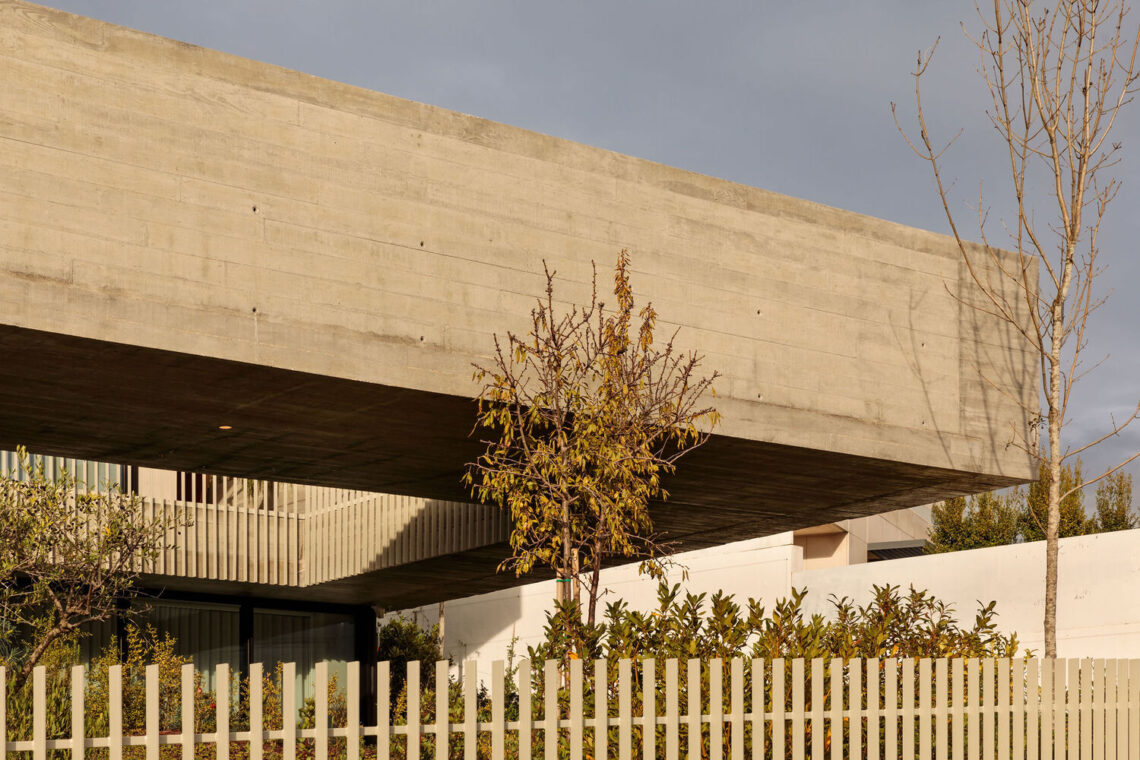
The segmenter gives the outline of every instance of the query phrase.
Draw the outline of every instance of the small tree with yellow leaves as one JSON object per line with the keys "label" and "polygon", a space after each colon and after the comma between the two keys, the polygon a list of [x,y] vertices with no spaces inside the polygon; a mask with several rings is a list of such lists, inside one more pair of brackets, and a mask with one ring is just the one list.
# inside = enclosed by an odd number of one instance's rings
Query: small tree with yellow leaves
{"label": "small tree with yellow leaves", "polygon": [[718,373],[700,376],[701,355],[674,348],[675,333],[663,346],[654,342],[657,314],[649,303],[635,313],[628,251],[621,251],[614,274],[615,310],[607,311],[598,297],[596,269],[589,303],[559,312],[554,305],[554,273],[546,268],[546,294],[533,309],[529,335],[495,336],[495,355],[491,367],[476,366],[475,379],[483,384],[478,407],[479,428],[488,434],[484,453],[469,466],[464,480],[478,499],[510,511],[512,555],[499,566],[522,576],[537,566],[549,567],[560,581],[560,598],[566,599],[570,580],[579,579],[587,587],[587,621],[595,621],[602,565],[610,558],[654,559],[666,548],[662,536],[654,533],[649,504],[668,497],[661,478],[674,472],[677,459],[705,442],[720,416],[707,401]]}

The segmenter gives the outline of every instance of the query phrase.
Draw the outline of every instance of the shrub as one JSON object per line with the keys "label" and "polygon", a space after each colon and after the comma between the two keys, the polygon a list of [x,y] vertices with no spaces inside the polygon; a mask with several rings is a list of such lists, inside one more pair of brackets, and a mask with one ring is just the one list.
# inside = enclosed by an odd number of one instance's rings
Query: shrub
{"label": "shrub", "polygon": [[[686,704],[690,687],[710,694],[710,659],[755,658],[764,660],[764,682],[770,685],[778,675],[771,661],[777,658],[835,658],[825,666],[823,689],[824,704],[830,703],[831,669],[852,658],[867,658],[978,657],[1009,657],[1017,654],[1017,637],[996,632],[994,602],[980,606],[971,627],[958,625],[951,607],[926,592],[912,588],[903,595],[897,586],[875,586],[872,600],[862,607],[845,598],[832,600],[834,617],[804,616],[803,607],[806,591],[793,591],[791,598],[778,600],[769,615],[759,602],[750,598],[743,607],[729,594],[681,594],[680,586],[658,586],[658,607],[650,613],[633,612],[622,600],[608,605],[604,621],[594,627],[585,622],[572,602],[557,603],[547,617],[544,642],[528,651],[533,662],[602,659],[608,661],[607,700],[612,715],[616,715],[618,661],[622,659],[701,659],[700,684],[690,684],[683,666],[679,675],[680,704]],[[592,713],[596,688],[591,668],[584,668],[584,698],[588,715]],[[537,670],[532,675],[534,715],[542,714],[543,674]],[[641,667],[632,668],[633,705],[642,704],[643,688]],[[564,710],[569,696],[563,668],[558,702]],[[811,708],[811,672],[806,673],[807,710]],[[657,715],[665,710],[664,695],[657,689]],[[751,704],[752,677],[746,680],[745,704]],[[785,688],[785,709],[791,708],[791,689]],[[765,696],[766,711],[773,708],[771,689]],[[724,678],[721,699],[728,699],[728,679]],[[709,756],[708,736],[702,737],[704,756]],[[567,756],[563,737],[559,746],[559,757]],[[752,752],[750,728],[744,754]],[[634,727],[635,742],[640,742],[641,727]],[[824,737],[824,746],[830,751],[831,733]],[[616,747],[616,732],[608,740]],[[771,746],[770,726],[766,744]],[[790,734],[786,751],[791,753]],[[843,689],[849,688],[844,674]]]}
{"label": "shrub", "polygon": [[[403,689],[406,676],[407,662],[418,661],[427,665],[443,659],[439,641],[439,629],[437,624],[425,630],[413,621],[397,615],[380,628],[378,632],[377,653],[378,661],[387,661],[391,663],[392,693],[397,693]],[[431,667],[423,667],[421,671],[422,686],[425,688],[434,683]]]}
{"label": "shrub", "polygon": [[817,614],[807,618],[802,610],[806,591],[793,590],[791,598],[778,600],[769,615],[758,601],[750,598],[743,607],[726,593],[681,595],[680,586],[661,583],[658,588],[658,608],[650,613],[635,612],[620,600],[608,605],[604,622],[592,627],[583,621],[572,602],[557,603],[547,618],[544,643],[529,650],[532,660],[565,660],[572,654],[583,659],[710,658],[925,657],[1008,657],[1017,652],[1017,635],[1005,636],[996,631],[994,602],[980,607],[971,627],[963,628],[955,621],[953,608],[926,592],[912,588],[904,596],[897,586],[874,586],[873,599],[865,606],[856,606],[850,599],[831,599],[835,614],[831,620]]}
{"label": "shrub", "polygon": [[[905,595],[895,586],[875,587],[872,600],[862,607],[846,599],[833,599],[834,616],[804,616],[802,590],[776,602],[770,613],[754,599],[740,606],[730,594],[683,594],[678,586],[659,585],[657,610],[647,613],[633,611],[621,600],[609,605],[603,623],[592,626],[583,621],[572,603],[559,604],[548,614],[544,642],[528,652],[535,665],[548,658],[560,662],[557,705],[564,715],[570,700],[565,664],[574,658],[607,660],[606,696],[611,716],[616,716],[619,659],[700,659],[700,683],[688,683],[687,668],[681,668],[679,686],[681,705],[687,702],[689,688],[700,688],[704,705],[708,703],[711,683],[709,661],[715,658],[763,659],[765,684],[773,683],[772,658],[832,658],[839,667],[849,658],[957,657],[1008,657],[1017,653],[1017,638],[996,632],[994,603],[980,607],[971,626],[959,625],[948,605],[913,587]],[[123,728],[129,736],[145,732],[145,667],[159,665],[160,730],[181,732],[181,668],[189,660],[175,654],[175,641],[148,628],[129,627],[125,659],[114,649],[105,650],[90,668],[86,696],[86,735],[107,736],[108,667],[123,665]],[[401,618],[382,628],[381,656],[393,659],[392,721],[404,725],[408,719],[407,685],[403,678],[406,661],[418,659],[426,665],[440,659],[436,633]],[[48,669],[48,734],[53,738],[70,736],[70,667],[79,661],[76,645],[55,646],[44,658]],[[283,727],[282,666],[263,672],[263,729],[274,730]],[[9,740],[31,739],[30,684],[8,694]],[[206,734],[216,730],[215,692],[203,688],[200,674],[195,672],[195,731]],[[250,684],[235,677],[231,684],[230,730],[248,731]],[[422,667],[419,723],[430,724],[437,720],[434,667]],[[329,726],[347,726],[347,698],[334,676],[328,685]],[[465,700],[461,685],[448,677],[446,703],[450,723],[463,723]],[[544,716],[544,673],[540,666],[531,672],[531,713],[537,721]],[[511,666],[507,669],[505,688],[507,720],[518,720],[520,706]],[[592,715],[597,694],[592,668],[584,667],[583,703],[586,714]],[[476,721],[491,721],[489,692],[481,685],[475,693]],[[298,711],[299,729],[315,728],[316,700],[309,696]],[[633,704],[643,701],[642,669],[632,668]],[[330,742],[329,758],[339,760],[346,756],[346,739],[337,737]],[[490,756],[490,734],[479,732],[474,753],[481,758]],[[307,760],[315,756],[314,739],[300,739],[296,757]],[[232,760],[249,758],[249,742],[232,742],[229,749]],[[435,737],[426,733],[421,740],[421,757],[435,757]],[[265,759],[280,760],[281,740],[263,743]],[[465,757],[463,738],[452,736],[447,757]],[[406,737],[392,736],[392,757],[406,757]],[[178,760],[182,748],[165,744],[161,749],[162,760]],[[542,731],[531,735],[533,757],[544,754]],[[831,663],[826,664],[822,691],[826,705],[831,689]],[[518,735],[506,733],[506,756],[517,755]],[[195,748],[198,760],[213,759],[214,747],[208,743]],[[125,747],[124,759],[142,760],[144,747]],[[361,755],[366,760],[375,756],[375,745],[362,740]],[[570,755],[566,736],[558,736],[558,757]],[[595,756],[593,731],[586,733],[587,756]],[[106,758],[106,748],[90,749],[91,758]],[[664,696],[656,690],[658,715],[664,710]],[[751,677],[745,686],[745,704],[751,704]],[[813,692],[810,671],[804,688],[809,700]],[[764,696],[766,711],[774,708],[770,692]],[[605,739],[616,749],[616,728]],[[708,736],[701,737],[704,753],[711,751]],[[65,751],[53,751],[53,760],[65,760]],[[785,689],[785,708],[790,708],[791,689]],[[633,738],[639,742],[642,729],[636,725]],[[825,747],[830,748],[833,736],[824,736]],[[30,760],[30,753],[15,753],[22,760]]]}

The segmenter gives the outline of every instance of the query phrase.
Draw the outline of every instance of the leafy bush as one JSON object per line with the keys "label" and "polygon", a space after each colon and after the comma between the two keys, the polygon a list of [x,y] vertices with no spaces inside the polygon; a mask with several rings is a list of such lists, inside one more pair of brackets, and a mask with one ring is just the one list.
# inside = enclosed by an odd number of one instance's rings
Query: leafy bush
{"label": "leafy bush", "polygon": [[[422,628],[413,621],[397,615],[382,626],[378,632],[377,651],[378,661],[389,661],[392,681],[392,692],[397,693],[403,689],[406,676],[407,663],[414,661],[430,664],[443,659],[439,641],[439,628],[437,624],[428,629]],[[421,668],[422,684],[425,688],[434,682],[431,667]]]}
{"label": "leafy bush", "polygon": [[650,613],[635,612],[620,600],[609,605],[603,622],[593,627],[583,622],[572,602],[558,603],[548,615],[544,643],[530,650],[532,660],[567,660],[571,655],[585,659],[711,658],[944,657],[1007,657],[1017,652],[1017,638],[996,632],[994,602],[979,608],[972,627],[964,628],[955,621],[952,607],[913,587],[903,596],[897,586],[874,586],[873,599],[865,606],[856,606],[850,599],[833,599],[834,619],[816,615],[806,619],[802,607],[806,592],[793,590],[791,598],[777,601],[769,615],[758,601],[749,598],[744,608],[729,594],[681,594],[680,586],[661,583],[658,588],[658,608]]}
{"label": "leafy bush", "polygon": [[[833,599],[833,617],[803,614],[804,591],[776,603],[770,613],[754,599],[739,605],[730,594],[683,594],[678,586],[659,585],[657,610],[647,613],[633,611],[622,601],[609,604],[604,621],[591,627],[571,603],[559,604],[548,614],[544,642],[531,650],[531,713],[536,721],[544,717],[544,659],[558,660],[557,707],[564,716],[570,703],[566,664],[576,659],[602,659],[608,662],[605,692],[610,716],[616,716],[619,659],[700,659],[700,683],[689,683],[685,666],[680,669],[679,702],[686,705],[690,688],[700,688],[703,705],[710,700],[710,659],[763,659],[765,684],[773,684],[775,658],[835,658],[826,664],[822,691],[826,705],[831,693],[831,667],[841,667],[847,658],[882,658],[885,664],[902,657],[1008,657],[1017,653],[1017,638],[996,632],[994,603],[980,607],[971,626],[960,625],[947,605],[921,590],[903,594],[894,586],[875,587],[872,601],[861,607],[846,599]],[[181,732],[181,668],[188,660],[177,655],[173,638],[158,636],[153,629],[132,627],[128,631],[126,656],[121,662],[117,650],[107,650],[91,665],[86,692],[86,735],[107,736],[108,667],[123,665],[123,725],[126,735],[139,735],[145,732],[145,667],[159,665],[160,730]],[[437,719],[433,661],[440,660],[436,633],[400,619],[382,628],[381,657],[423,661],[419,721],[426,726]],[[51,738],[70,736],[70,666],[78,661],[77,647],[60,645],[44,656],[48,669],[48,733]],[[282,667],[263,672],[263,729],[274,730],[283,727]],[[9,694],[9,740],[31,739],[30,684]],[[195,673],[195,731],[206,734],[216,730],[216,693],[203,688],[200,674]],[[248,731],[250,684],[235,677],[231,684],[230,730]],[[347,698],[334,677],[327,686],[330,727],[347,726]],[[450,723],[463,723],[465,699],[461,685],[448,677],[445,703]],[[393,686],[392,721],[404,725],[408,719],[408,688],[403,680]],[[506,720],[517,720],[521,707],[510,664],[504,682]],[[592,667],[584,667],[583,707],[591,716],[602,684],[595,683]],[[485,685],[473,695],[477,722],[490,722],[493,708]],[[315,727],[316,699],[306,698],[298,713],[300,729]],[[634,706],[643,704],[642,668],[634,665],[631,685]],[[476,738],[476,757],[490,757],[491,734],[481,731]],[[307,760],[316,756],[314,739],[299,739],[296,757]],[[263,742],[265,759],[279,760],[283,753],[281,740]],[[345,738],[330,741],[329,758],[341,760],[347,756]],[[406,757],[407,737],[392,736],[390,749],[394,758]],[[447,757],[465,757],[462,736],[450,736]],[[234,760],[249,758],[249,742],[232,742],[229,751]],[[434,735],[422,736],[421,758],[436,757]],[[535,757],[544,754],[544,732],[535,732],[530,739]],[[506,732],[506,756],[517,756],[519,736]],[[179,746],[161,746],[162,760],[177,760],[182,754]],[[209,760],[215,755],[212,744],[196,746],[197,760]],[[361,741],[361,756],[367,760],[376,756],[373,740]],[[142,760],[143,747],[125,747],[124,759]],[[566,735],[557,737],[559,758],[570,755]],[[587,756],[595,756],[597,737],[586,731]],[[605,737],[616,757],[617,729]],[[655,687],[658,715],[664,710],[664,695]],[[91,758],[106,758],[106,748],[88,750]],[[751,704],[751,677],[745,686],[745,704]],[[766,711],[774,708],[770,689],[764,697]],[[404,675],[405,665],[393,665],[392,676]],[[708,735],[701,738],[704,753],[711,751]],[[813,690],[809,671],[805,691],[809,698]],[[790,707],[791,690],[785,687],[785,709]],[[642,727],[634,726],[634,741],[640,742]],[[52,760],[65,760],[65,751],[55,751]],[[728,678],[724,678],[722,699],[727,700]],[[751,726],[744,737],[750,753]],[[665,668],[662,663],[657,670],[658,684]],[[686,728],[682,728],[682,746],[687,742]],[[822,737],[829,749],[833,736]],[[31,753],[14,753],[28,760]]]}
{"label": "leafy bush", "polygon": [[[699,688],[707,705],[711,686],[709,660],[738,658],[763,660],[764,672],[746,679],[745,704],[751,704],[752,679],[761,674],[769,688],[765,698],[766,710],[773,710],[771,686],[775,678],[784,678],[785,709],[790,709],[792,694],[786,675],[773,670],[773,658],[826,658],[822,692],[825,704],[830,703],[831,669],[852,658],[882,658],[888,663],[897,658],[980,657],[1009,657],[1017,654],[1017,637],[997,632],[995,603],[980,606],[971,627],[958,625],[951,607],[926,592],[912,588],[903,595],[897,586],[875,586],[872,600],[862,607],[847,599],[831,599],[835,614],[829,619],[817,614],[806,618],[802,609],[806,591],[793,591],[791,598],[778,600],[769,615],[759,602],[750,598],[743,607],[729,594],[681,594],[680,586],[658,586],[658,608],[650,613],[633,612],[622,600],[609,604],[603,622],[592,627],[584,621],[572,602],[560,603],[547,616],[544,642],[528,651],[532,661],[555,660],[563,663],[558,691],[560,708],[565,710],[569,697],[564,664],[574,659],[607,660],[607,701],[611,715],[616,716],[618,664],[621,659],[700,659],[700,683],[689,684],[684,665],[679,672],[679,702],[686,705],[690,688]],[[591,668],[584,668],[584,698],[587,714],[592,714],[597,688]],[[543,674],[536,669],[532,678],[534,715],[542,715]],[[631,672],[633,705],[643,704],[642,668],[635,666]],[[808,671],[805,686],[807,709],[811,709],[812,677]],[[656,688],[657,715],[665,710],[664,693]],[[721,700],[729,698],[727,676],[722,683]],[[746,755],[751,753],[751,727],[746,734]],[[558,750],[561,758],[568,752],[563,736]],[[707,757],[709,736],[703,736],[702,749]],[[641,727],[634,727],[635,743],[641,741]],[[610,732],[611,753],[616,746],[616,732]],[[828,731],[823,743],[829,752],[832,738]],[[657,680],[662,678],[665,663],[658,663]],[[682,745],[687,741],[687,729],[682,729]],[[766,746],[772,747],[769,725]],[[850,687],[844,674],[843,689]],[[790,734],[786,751],[791,753]]]}
{"label": "leafy bush", "polygon": [[[116,647],[107,647],[88,667],[85,691],[85,732],[87,736],[109,736],[110,727],[109,667],[121,664],[122,730],[127,737],[146,734],[146,666],[159,666],[159,726],[162,733],[181,733],[181,669],[193,660],[176,655],[176,640],[168,634],[160,636],[153,627],[130,624],[127,629],[126,657],[121,658]],[[39,663],[45,666],[47,681],[47,737],[64,738],[71,736],[71,668],[79,663],[79,651],[76,642],[62,642],[49,648]],[[8,740],[32,739],[32,680],[8,692]],[[263,674],[263,729],[273,730],[282,728],[282,668],[280,664]],[[216,691],[203,688],[202,673],[194,671],[194,730],[199,733],[211,733],[217,728]],[[236,674],[231,675],[229,717],[231,731],[248,731],[250,683]],[[344,698],[334,677],[330,682],[330,721],[337,726],[344,726],[348,717]],[[314,727],[315,699],[305,699],[300,711],[300,728]],[[248,742],[233,742],[230,749],[231,759],[242,760],[250,755]],[[181,757],[181,747],[166,745],[159,749],[163,760],[176,760]],[[145,755],[144,747],[123,747],[124,760],[141,760]],[[267,758],[281,757],[281,742],[266,742],[263,749]],[[313,757],[313,740],[298,741],[298,757]],[[196,758],[210,760],[215,755],[212,744],[196,746]],[[88,749],[87,756],[97,760],[108,757],[107,748]],[[53,750],[53,760],[65,760],[67,753]],[[31,753],[12,753],[24,760],[30,760]],[[344,739],[337,739],[342,756]]]}

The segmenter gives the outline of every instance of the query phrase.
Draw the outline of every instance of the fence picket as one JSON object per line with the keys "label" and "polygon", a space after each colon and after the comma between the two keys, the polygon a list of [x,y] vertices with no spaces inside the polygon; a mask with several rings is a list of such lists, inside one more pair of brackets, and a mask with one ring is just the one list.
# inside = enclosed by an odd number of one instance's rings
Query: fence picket
{"label": "fence picket", "polygon": [[523,658],[519,663],[517,676],[518,680],[519,706],[519,727],[518,750],[520,760],[531,760],[533,731],[532,708],[532,676],[531,663],[529,659]]}
{"label": "fence picket", "polygon": [[935,726],[935,757],[939,760],[948,760],[948,738],[949,732],[948,717],[949,713],[947,701],[948,661],[944,658],[940,658],[935,661]]}
{"label": "fence picket", "polygon": [[7,726],[7,668],[0,664],[0,760],[6,760],[7,756],[8,735]]}
{"label": "fence picket", "polygon": [[951,685],[950,689],[951,701],[951,734],[952,760],[964,760],[964,697],[965,693],[964,672],[964,661],[960,658],[956,658],[952,661],[951,670]]}
{"label": "fence picket", "polygon": [[792,738],[792,760],[804,760],[805,746],[805,706],[804,659],[795,657],[792,661],[792,703],[791,708]]}
{"label": "fence picket", "polygon": [[583,712],[583,661],[577,657],[570,661],[570,701],[568,718],[570,722],[569,740],[570,744],[570,760],[582,760],[584,727]]}
{"label": "fence picket", "polygon": [[830,705],[829,720],[831,744],[831,760],[842,760],[844,724],[842,699],[843,687],[843,675],[841,667],[835,659],[829,663],[830,677]]}
{"label": "fence picket", "polygon": [[391,687],[390,664],[387,660],[377,664],[377,702],[376,706],[377,724],[376,730],[377,742],[377,760],[389,760],[390,756],[391,724],[391,712],[390,691]]}
{"label": "fence picket", "polygon": [[994,757],[996,745],[995,733],[996,727],[995,674],[995,660],[987,659],[982,662],[982,726],[983,756],[988,759]]}
{"label": "fence picket", "polygon": [[1082,727],[1080,717],[1081,682],[1080,675],[1080,660],[1073,659],[1068,661],[1067,706],[1067,755],[1070,760],[1080,760],[1081,738]]}
{"label": "fence picket", "polygon": [[559,674],[557,667],[558,663],[553,660],[546,660],[544,666],[544,727],[544,754],[545,760],[557,760],[557,754],[559,734],[559,724],[560,712],[558,708],[557,695]]}
{"label": "fence picket", "polygon": [[1106,685],[1105,660],[1099,658],[1093,661],[1092,723],[1093,731],[1093,760],[1104,760],[1104,755],[1106,739],[1105,734],[1106,722],[1105,717],[1105,691]]}
{"label": "fence picket", "polygon": [[886,681],[884,710],[885,708],[885,738],[884,755],[885,760],[892,760],[898,757],[898,707],[899,703],[898,676],[899,663],[896,659],[892,658],[885,661],[885,675]]}
{"label": "fence picket", "polygon": [[38,665],[33,668],[33,713],[32,717],[33,731],[33,760],[47,760],[47,737],[46,720],[47,716],[46,699],[46,666]]}
{"label": "fence picket", "polygon": [[1055,702],[1054,691],[1054,671],[1055,659],[1047,658],[1040,661],[1040,669],[1041,687],[1040,734],[1041,760],[1053,760],[1053,749],[1054,713],[1053,706]]}
{"label": "fence picket", "polygon": [[497,660],[492,663],[491,689],[492,723],[491,739],[492,743],[492,760],[504,760],[505,754],[505,667],[503,661]]}
{"label": "fence picket", "polygon": [[862,758],[863,715],[862,660],[852,658],[848,663],[848,670],[849,692],[848,707],[851,716],[848,724],[849,750],[848,756],[857,759]]}
{"label": "fence picket", "polygon": [[[297,734],[296,668],[295,663],[290,662],[284,664],[282,668],[282,709],[283,735],[282,754],[283,760],[295,760],[296,756]],[[183,760],[191,760],[189,757]]]}
{"label": "fence picket", "polygon": [[[264,705],[263,682],[263,667],[261,663],[251,663],[249,667],[249,729],[250,733],[249,750],[249,760],[262,760],[264,752]],[[350,712],[348,724],[351,730],[354,721]],[[358,715],[355,723],[359,725]],[[349,703],[351,711],[351,700]]]}
{"label": "fence picket", "polygon": [[656,760],[656,684],[655,661],[652,657],[643,660],[642,703],[642,738],[643,760]]}
{"label": "fence picket", "polygon": [[1057,688],[1058,709],[1062,712],[1062,719],[1057,729],[1058,734],[1063,740],[1057,751],[1057,760],[1079,760],[1080,744],[1080,711],[1079,707],[1080,685],[1079,661],[1075,659],[1057,660],[1059,674]]}
{"label": "fence picket", "polygon": [[[85,669],[83,665],[78,665],[71,668],[71,717],[72,725],[71,760],[84,760],[85,750],[85,735],[84,731],[85,713]],[[0,746],[0,758],[5,757],[3,747]],[[0,699],[4,698],[2,689],[0,689]],[[3,735],[0,735],[0,745],[3,742]],[[3,678],[2,669],[0,669],[0,678]],[[2,724],[0,724],[0,731],[4,730]]]}
{"label": "fence picket", "polygon": [[715,658],[709,662],[709,724],[710,752],[709,757],[713,760],[722,760],[723,753],[723,659]]}
{"label": "fence picket", "polygon": [[1038,725],[1040,717],[1039,702],[1041,695],[1039,673],[1039,660],[1031,659],[1026,662],[1026,710],[1025,714],[1026,728],[1026,755],[1029,760],[1039,760],[1039,730]]}
{"label": "fence picket", "polygon": [[476,760],[477,743],[478,739],[477,708],[478,666],[476,660],[467,660],[463,672],[464,713],[464,760]]}
{"label": "fence picket", "polygon": [[980,661],[974,657],[966,660],[967,670],[967,691],[966,716],[968,737],[967,752],[967,760],[976,760],[980,757],[979,750],[980,724],[979,675]]}
{"label": "fence picket", "polygon": [[1116,719],[1117,699],[1117,685],[1118,665],[1116,659],[1106,661],[1104,710],[1105,716],[1104,732],[1105,760],[1117,760],[1117,723]]}
{"label": "fence picket", "polygon": [[688,753],[690,758],[701,758],[701,749],[703,734],[702,710],[701,703],[702,690],[701,663],[696,659],[688,659],[687,664],[687,672],[686,685],[688,696],[688,702],[686,720],[688,735]]}
{"label": "fence picket", "polygon": [[1128,757],[1131,759],[1140,757],[1140,659],[1134,659],[1129,662],[1128,694],[1129,712],[1129,724]]}
{"label": "fence picket", "polygon": [[8,743],[7,738],[8,734],[7,727],[7,668],[0,664],[0,760],[6,760]]}
{"label": "fence picket", "polygon": [[1069,743],[1067,739],[1069,729],[1068,714],[1068,706],[1067,671],[1070,667],[1070,662],[1063,660],[1053,660],[1054,672],[1054,720],[1053,724],[1055,741],[1053,742],[1054,760],[1065,760],[1069,753]]}
{"label": "fence picket", "polygon": [[[229,721],[230,693],[230,678],[229,665],[223,663],[216,666],[215,700],[216,723],[217,730],[215,736],[217,751],[217,760],[228,760],[230,747],[230,725]],[[317,760],[328,760],[320,755],[320,750],[318,745]],[[322,663],[317,666],[319,671]]]}
{"label": "fence picket", "polygon": [[145,754],[146,760],[159,760],[159,668],[157,664],[150,664],[145,667]]}
{"label": "fence picket", "polygon": [[328,662],[319,662],[314,669],[314,699],[315,705],[314,718],[315,740],[314,755],[316,760],[328,760],[329,726],[328,671]]}
{"label": "fence picket", "polygon": [[608,747],[609,708],[607,699],[608,691],[607,664],[605,660],[597,660],[595,664],[595,681],[594,685],[595,707],[595,720],[594,724],[595,748],[594,756],[595,760],[607,760]]}
{"label": "fence picket", "polygon": [[905,760],[914,760],[915,754],[915,675],[914,671],[915,659],[907,658],[902,661],[902,686],[903,698],[901,714],[902,720],[902,753],[901,757]]}
{"label": "fence picket", "polygon": [[109,760],[122,760],[123,737],[122,720],[122,665],[111,665],[108,669],[108,687],[109,705],[108,709],[109,725]]}
{"label": "fence picket", "polygon": [[665,731],[665,754],[666,760],[679,760],[679,666],[677,658],[668,658],[665,664],[665,716],[666,720]]}
{"label": "fence picket", "polygon": [[765,684],[764,661],[760,659],[753,659],[751,663],[752,690],[752,760],[762,760],[765,756]]}
{"label": "fence picket", "polygon": [[1129,698],[1128,689],[1129,679],[1128,660],[1117,660],[1116,693],[1116,733],[1115,742],[1117,757],[1124,758],[1132,758],[1129,754]]}
{"label": "fence picket", "polygon": [[434,731],[436,760],[447,760],[449,753],[450,730],[448,669],[450,664],[446,659],[435,662],[435,722]]}
{"label": "fence picket", "polygon": [[825,736],[824,723],[824,673],[823,660],[819,658],[813,658],[811,664],[811,708],[810,722],[811,736],[811,754],[812,760],[822,760],[824,756],[824,740]]}
{"label": "fence picket", "polygon": [[619,760],[631,760],[632,750],[632,701],[631,684],[632,660],[623,658],[619,662]]}
{"label": "fence picket", "polygon": [[420,670],[421,666],[419,661],[411,661],[407,663],[406,677],[407,705],[406,728],[406,758],[420,758],[421,730],[421,706],[420,702],[421,680]]}
{"label": "fence picket", "polygon": [[[360,754],[361,732],[361,722],[360,709],[361,699],[360,676],[360,662],[354,661],[346,664],[346,710],[347,714],[346,739],[346,760],[359,760]],[[251,753],[251,760],[261,760],[261,757],[253,758]],[[251,714],[251,732],[253,728],[253,719]],[[260,741],[260,730],[257,737]],[[254,737],[251,733],[251,744]]]}
{"label": "fence picket", "polygon": [[1020,658],[1012,661],[1010,678],[1011,688],[1011,745],[1012,757],[1016,760],[1021,760],[1024,756],[1024,732],[1025,710],[1025,682],[1024,678],[1025,660]]}
{"label": "fence picket", "polygon": [[999,757],[1005,758],[1010,756],[1010,659],[1003,658],[996,661],[997,679],[997,742]]}
{"label": "fence picket", "polygon": [[932,696],[932,659],[923,657],[919,662],[919,756],[922,760],[926,760],[931,757],[932,712],[934,707]]}
{"label": "fence picket", "polygon": [[880,690],[882,686],[882,677],[880,671],[880,661],[877,657],[867,661],[866,675],[867,691],[867,719],[866,723],[867,747],[867,760],[877,760],[881,757],[880,732]]}
{"label": "fence picket", "polygon": [[1080,751],[1082,760],[1092,760],[1093,756],[1092,747],[1095,729],[1092,719],[1093,679],[1093,661],[1089,659],[1080,660],[1081,678],[1080,711],[1080,730],[1081,734]]}
{"label": "fence picket", "polygon": [[731,740],[731,756],[733,760],[745,760],[744,745],[744,719],[745,715],[744,706],[744,661],[739,658],[734,658],[731,662],[730,705]]}
{"label": "fence picket", "polygon": [[788,674],[784,669],[784,662],[783,657],[777,657],[772,663],[772,757],[776,758],[786,754],[788,750],[787,741],[784,737],[787,727],[788,713],[784,709],[785,682]]}

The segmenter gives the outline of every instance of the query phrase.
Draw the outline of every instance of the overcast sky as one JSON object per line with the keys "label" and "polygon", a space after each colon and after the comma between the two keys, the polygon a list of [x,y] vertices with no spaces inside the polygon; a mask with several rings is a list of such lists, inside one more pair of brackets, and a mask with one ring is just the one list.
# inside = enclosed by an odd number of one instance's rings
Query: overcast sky
{"label": "overcast sky", "polygon": [[[607,0],[486,2],[425,0],[390,2],[329,0],[45,0],[48,5],[173,38],[450,109],[918,227],[948,231],[927,168],[909,150],[892,125],[889,102],[897,100],[906,118],[913,118],[913,67],[918,49],[943,38],[925,90],[930,128],[944,137],[966,130],[946,158],[965,222],[983,178],[995,222],[1009,211],[992,168],[1001,166],[1000,146],[985,119],[987,96],[975,72],[978,57],[960,27],[979,28],[972,1],[882,0],[875,2],[677,2],[670,0]],[[1126,158],[1116,171],[1125,183],[1103,227],[1101,294],[1116,290],[1096,317],[1087,355],[1090,363],[1111,354],[1104,366],[1077,387],[1068,441],[1075,447],[1108,425],[1110,414],[1127,415],[1140,397],[1140,253],[1140,102],[1115,127]],[[1086,456],[1086,471],[1112,463],[1140,449],[1140,421],[1133,430]]]}

